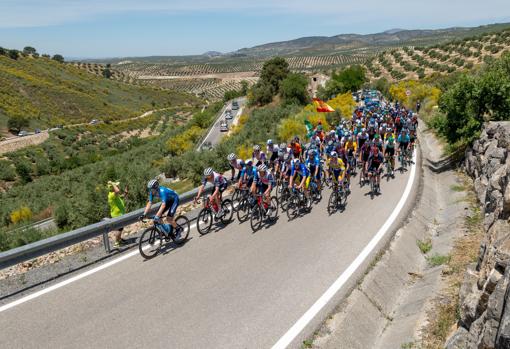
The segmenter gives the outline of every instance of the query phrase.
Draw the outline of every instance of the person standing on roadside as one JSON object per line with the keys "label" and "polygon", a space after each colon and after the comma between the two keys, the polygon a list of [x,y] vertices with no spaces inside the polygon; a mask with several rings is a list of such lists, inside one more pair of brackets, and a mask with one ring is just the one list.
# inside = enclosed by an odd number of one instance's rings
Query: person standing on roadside
{"label": "person standing on roadside", "polygon": [[[111,218],[115,218],[125,214],[125,204],[124,200],[128,193],[128,187],[124,188],[126,189],[122,193],[119,186],[120,182],[108,181],[108,187],[109,191],[108,196],[108,203],[110,208],[110,212]],[[123,228],[119,228],[121,229],[114,231],[114,247],[117,248],[128,243],[121,237]]]}

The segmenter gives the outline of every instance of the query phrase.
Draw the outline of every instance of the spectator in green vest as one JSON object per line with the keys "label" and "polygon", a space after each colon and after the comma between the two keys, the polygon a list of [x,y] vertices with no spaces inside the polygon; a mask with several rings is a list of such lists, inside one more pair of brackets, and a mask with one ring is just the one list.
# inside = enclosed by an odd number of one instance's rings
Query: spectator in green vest
{"label": "spectator in green vest", "polygon": [[[108,181],[108,187],[109,191],[108,196],[108,203],[110,207],[110,213],[112,218],[118,217],[125,214],[125,205],[124,198],[127,198],[128,190],[127,186],[122,194],[119,186],[120,182]],[[123,228],[120,229],[114,232],[114,247],[118,248],[122,245],[126,244],[126,240],[121,238]]]}

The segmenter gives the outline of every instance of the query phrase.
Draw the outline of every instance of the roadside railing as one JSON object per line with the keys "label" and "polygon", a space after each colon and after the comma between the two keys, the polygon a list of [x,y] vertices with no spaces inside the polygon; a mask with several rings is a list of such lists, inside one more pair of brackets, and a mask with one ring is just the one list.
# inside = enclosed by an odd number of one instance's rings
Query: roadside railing
{"label": "roadside railing", "polygon": [[[19,247],[0,253],[0,270],[41,256],[79,243],[96,237],[103,236],[103,242],[107,251],[110,252],[108,233],[120,229],[137,222],[140,215],[143,215],[144,207],[115,218],[106,220],[65,233]],[[191,202],[196,196],[198,192],[198,187],[179,196],[181,205]],[[161,203],[153,205],[149,213],[152,214],[156,213]],[[207,194],[212,191],[213,186],[208,184],[203,192]]]}

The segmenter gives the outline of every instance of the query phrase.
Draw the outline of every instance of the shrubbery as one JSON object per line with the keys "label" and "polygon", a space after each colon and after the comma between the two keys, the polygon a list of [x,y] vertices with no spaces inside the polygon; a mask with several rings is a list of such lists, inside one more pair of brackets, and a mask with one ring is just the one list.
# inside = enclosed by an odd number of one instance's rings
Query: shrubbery
{"label": "shrubbery", "polygon": [[478,135],[484,122],[490,120],[510,120],[510,114],[510,60],[510,55],[504,55],[502,58],[491,62],[478,72],[467,74],[463,74],[456,78],[456,82],[448,85],[448,89],[443,94],[440,99],[439,104],[442,114],[438,114],[431,122],[432,126],[452,145],[453,149],[459,149],[471,143]]}

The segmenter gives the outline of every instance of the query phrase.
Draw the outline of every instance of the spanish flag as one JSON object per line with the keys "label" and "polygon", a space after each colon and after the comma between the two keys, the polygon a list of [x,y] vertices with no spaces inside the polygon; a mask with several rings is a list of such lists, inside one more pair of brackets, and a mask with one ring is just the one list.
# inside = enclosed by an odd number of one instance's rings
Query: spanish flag
{"label": "spanish flag", "polygon": [[325,113],[332,112],[336,111],[333,108],[323,101],[318,98],[313,98],[313,101],[316,107],[317,112],[323,112]]}

